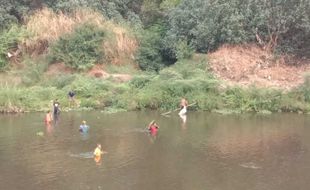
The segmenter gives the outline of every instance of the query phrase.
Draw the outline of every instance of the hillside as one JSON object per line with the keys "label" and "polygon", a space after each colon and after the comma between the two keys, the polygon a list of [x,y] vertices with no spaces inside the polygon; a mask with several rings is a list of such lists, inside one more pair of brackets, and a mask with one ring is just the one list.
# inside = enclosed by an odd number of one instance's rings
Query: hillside
{"label": "hillside", "polygon": [[228,85],[237,85],[246,86],[254,84],[259,87],[273,87],[286,89],[290,89],[303,83],[303,77],[305,73],[310,72],[310,59],[299,59],[288,56],[282,56],[276,57],[270,53],[267,52],[255,45],[239,45],[235,46],[229,45],[225,45],[220,48],[208,56],[212,72],[218,77],[226,81]]}

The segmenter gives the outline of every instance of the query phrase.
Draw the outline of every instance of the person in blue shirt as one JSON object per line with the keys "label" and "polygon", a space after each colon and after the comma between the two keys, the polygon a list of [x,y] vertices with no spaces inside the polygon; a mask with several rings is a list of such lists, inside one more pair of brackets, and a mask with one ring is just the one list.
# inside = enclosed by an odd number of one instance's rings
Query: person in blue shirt
{"label": "person in blue shirt", "polygon": [[79,131],[83,133],[87,133],[89,129],[89,127],[90,126],[86,125],[86,121],[82,121],[82,123],[79,128]]}

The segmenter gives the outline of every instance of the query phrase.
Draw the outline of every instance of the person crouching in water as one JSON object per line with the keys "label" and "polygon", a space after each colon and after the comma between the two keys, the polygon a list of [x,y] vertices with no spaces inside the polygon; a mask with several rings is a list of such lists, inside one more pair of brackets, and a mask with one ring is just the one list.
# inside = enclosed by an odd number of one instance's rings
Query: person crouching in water
{"label": "person crouching in water", "polygon": [[101,156],[103,153],[103,151],[101,149],[101,144],[97,144],[97,146],[94,151],[93,156],[94,154],[94,159],[96,163],[100,162],[101,158]]}
{"label": "person crouching in water", "polygon": [[52,115],[50,110],[48,111],[46,112],[48,113],[46,113],[44,121],[46,125],[50,125],[51,124],[53,119],[52,120]]}
{"label": "person crouching in water", "polygon": [[185,98],[182,98],[180,103],[181,111],[180,109],[179,115],[185,115],[187,111],[188,102],[187,101]]}
{"label": "person crouching in water", "polygon": [[89,127],[90,126],[86,125],[86,121],[82,121],[82,123],[79,128],[79,131],[83,133],[87,133],[89,129]]}
{"label": "person crouching in water", "polygon": [[152,136],[156,136],[158,132],[159,127],[156,123],[154,119],[149,125],[148,128],[149,131]]}

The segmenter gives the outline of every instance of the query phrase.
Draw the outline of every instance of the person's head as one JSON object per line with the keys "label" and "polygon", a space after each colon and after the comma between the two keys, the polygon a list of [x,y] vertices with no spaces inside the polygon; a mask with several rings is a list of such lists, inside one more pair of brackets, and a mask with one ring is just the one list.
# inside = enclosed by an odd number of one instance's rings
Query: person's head
{"label": "person's head", "polygon": [[101,149],[101,144],[97,144],[97,148]]}
{"label": "person's head", "polygon": [[86,124],[86,121],[84,120],[81,122],[84,124]]}
{"label": "person's head", "polygon": [[49,110],[47,111],[48,115],[51,111]]}

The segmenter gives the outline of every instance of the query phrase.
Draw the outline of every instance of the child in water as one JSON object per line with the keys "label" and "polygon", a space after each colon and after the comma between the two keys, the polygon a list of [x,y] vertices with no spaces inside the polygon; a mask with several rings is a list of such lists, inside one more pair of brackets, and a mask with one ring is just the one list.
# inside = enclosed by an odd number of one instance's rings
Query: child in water
{"label": "child in water", "polygon": [[95,148],[93,155],[94,154],[95,157],[101,156],[103,153],[103,151],[101,149],[101,144],[97,144],[96,150]]}
{"label": "child in water", "polygon": [[96,163],[99,163],[101,159],[101,155],[105,153],[101,150],[101,144],[97,144],[97,146],[95,150],[94,151],[93,156],[94,154],[94,159]]}
{"label": "child in water", "polygon": [[90,126],[86,125],[86,121],[82,121],[82,123],[79,128],[79,131],[85,133],[87,133],[89,129],[89,127]]}

